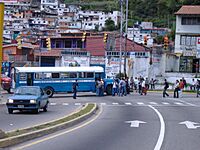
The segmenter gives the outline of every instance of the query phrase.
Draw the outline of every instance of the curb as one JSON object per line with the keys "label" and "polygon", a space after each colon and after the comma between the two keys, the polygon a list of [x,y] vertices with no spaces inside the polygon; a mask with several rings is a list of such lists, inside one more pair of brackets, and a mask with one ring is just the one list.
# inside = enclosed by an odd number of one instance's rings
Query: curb
{"label": "curb", "polygon": [[[80,123],[86,120],[95,114],[99,108],[98,107],[96,104],[95,105],[91,111],[84,115],[76,118],[67,122],[62,123],[51,127],[49,127],[35,131],[28,133],[23,134],[11,137],[3,139],[0,139],[0,148],[4,148],[10,146],[24,142],[35,138],[41,137],[45,135],[53,133],[57,131],[71,127]],[[83,108],[81,109],[84,109],[88,104]]]}

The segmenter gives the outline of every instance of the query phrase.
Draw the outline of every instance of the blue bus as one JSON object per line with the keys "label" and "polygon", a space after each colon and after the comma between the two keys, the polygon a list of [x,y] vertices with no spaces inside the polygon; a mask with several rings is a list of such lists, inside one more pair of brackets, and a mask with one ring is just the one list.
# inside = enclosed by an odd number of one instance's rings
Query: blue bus
{"label": "blue bus", "polygon": [[[101,67],[97,66],[94,66],[90,67],[15,67],[14,72],[14,77],[12,81],[12,88],[15,89],[16,87],[23,86],[39,86],[44,89],[49,97],[52,97],[54,93],[65,92],[72,92],[72,84],[77,80],[79,85],[78,90],[80,92],[95,92],[96,90],[96,81],[101,78],[102,78],[104,73],[104,69]],[[107,94],[110,95],[112,94],[112,86],[113,80],[111,79],[104,79],[104,89]]]}

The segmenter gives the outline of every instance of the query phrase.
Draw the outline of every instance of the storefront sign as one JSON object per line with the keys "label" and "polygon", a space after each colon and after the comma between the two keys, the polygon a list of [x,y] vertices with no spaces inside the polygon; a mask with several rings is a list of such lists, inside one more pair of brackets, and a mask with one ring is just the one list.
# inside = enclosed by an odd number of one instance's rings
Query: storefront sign
{"label": "storefront sign", "polygon": [[194,50],[190,51],[192,50],[187,50],[183,51],[183,56],[196,56],[196,52]]}

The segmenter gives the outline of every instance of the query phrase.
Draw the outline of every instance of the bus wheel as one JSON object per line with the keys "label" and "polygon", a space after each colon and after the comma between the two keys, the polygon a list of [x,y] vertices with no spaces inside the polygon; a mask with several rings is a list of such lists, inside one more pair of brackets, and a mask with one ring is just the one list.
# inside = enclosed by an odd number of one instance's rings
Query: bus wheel
{"label": "bus wheel", "polygon": [[54,89],[50,87],[47,87],[44,89],[46,93],[48,96],[48,97],[52,97],[54,93]]}
{"label": "bus wheel", "polygon": [[106,91],[107,95],[112,95],[112,85],[111,84],[106,87]]}

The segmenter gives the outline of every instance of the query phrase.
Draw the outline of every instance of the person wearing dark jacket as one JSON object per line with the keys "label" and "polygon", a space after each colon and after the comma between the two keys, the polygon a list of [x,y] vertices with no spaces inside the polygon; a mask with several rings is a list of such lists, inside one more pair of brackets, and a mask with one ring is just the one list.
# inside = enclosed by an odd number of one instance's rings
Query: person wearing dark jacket
{"label": "person wearing dark jacket", "polygon": [[165,97],[165,94],[168,98],[169,94],[167,92],[168,87],[169,89],[169,84],[165,78],[164,82],[165,80],[164,84],[163,97]]}
{"label": "person wearing dark jacket", "polygon": [[73,83],[72,87],[73,93],[73,99],[76,99],[77,93],[78,84],[77,80]]}

